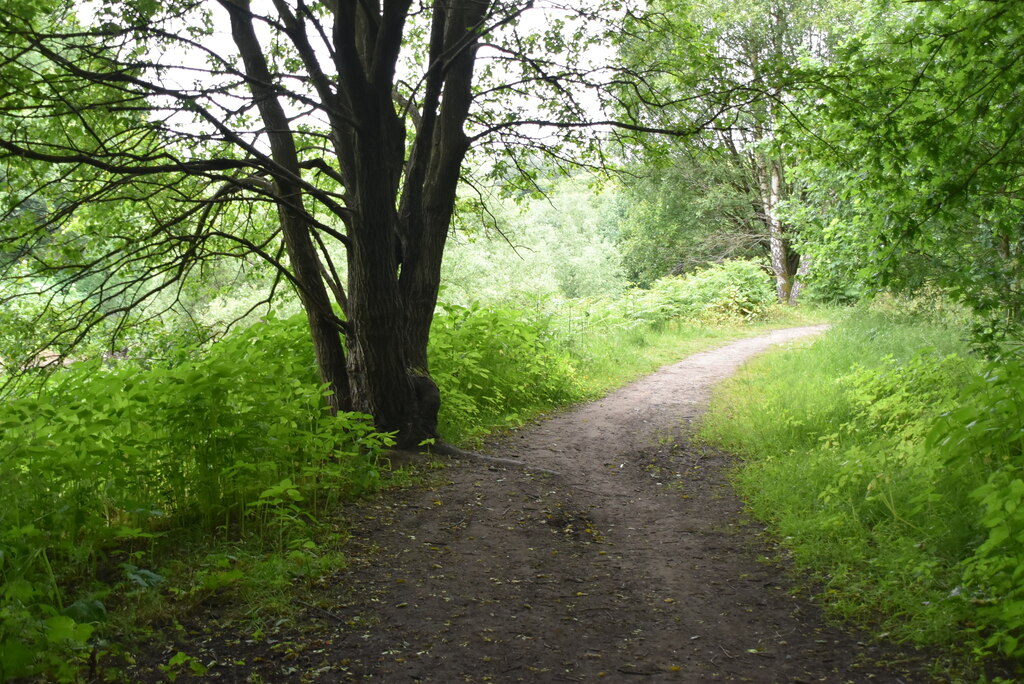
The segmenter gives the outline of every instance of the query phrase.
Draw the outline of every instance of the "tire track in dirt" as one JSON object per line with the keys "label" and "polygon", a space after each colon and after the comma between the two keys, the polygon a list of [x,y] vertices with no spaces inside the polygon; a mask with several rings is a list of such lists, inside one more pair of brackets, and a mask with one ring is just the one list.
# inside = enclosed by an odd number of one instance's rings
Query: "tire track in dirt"
{"label": "tire track in dirt", "polygon": [[596,401],[517,431],[488,446],[490,453],[559,472],[553,476],[479,461],[456,463],[442,471],[435,487],[401,491],[370,506],[348,508],[351,565],[317,588],[299,624],[280,624],[263,639],[242,639],[199,619],[190,642],[203,644],[199,659],[213,663],[206,677],[226,681],[536,682],[611,681],[895,682],[928,680],[925,658],[827,626],[813,603],[792,594],[782,568],[763,559],[774,553],[745,516],[726,479],[730,457],[688,443],[686,425],[703,411],[713,386],[756,353],[824,330],[820,326],[776,331],[689,357]]}

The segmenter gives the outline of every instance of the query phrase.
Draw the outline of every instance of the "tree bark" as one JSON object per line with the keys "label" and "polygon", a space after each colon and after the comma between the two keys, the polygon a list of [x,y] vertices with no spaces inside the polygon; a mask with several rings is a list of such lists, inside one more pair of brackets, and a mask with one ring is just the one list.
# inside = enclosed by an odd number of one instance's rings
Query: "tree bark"
{"label": "tree bark", "polygon": [[769,231],[769,243],[772,269],[776,280],[776,290],[779,300],[785,303],[789,302],[792,286],[792,276],[788,268],[788,246],[783,233],[783,226],[777,212],[777,206],[781,199],[782,184],[781,171],[777,163],[773,160],[769,160],[763,182],[762,192],[766,219]]}
{"label": "tree bark", "polygon": [[399,285],[409,313],[405,344],[408,349],[410,369],[417,375],[428,375],[427,343],[440,283],[441,262],[454,208],[461,166],[468,148],[468,139],[462,129],[470,108],[476,45],[475,31],[486,15],[487,3],[480,0],[465,0],[444,10],[437,8],[432,29],[431,51],[438,50],[436,71],[440,72],[440,55],[448,55],[443,76],[443,98],[441,80],[429,82],[418,137],[410,157],[401,209],[403,260]]}
{"label": "tree bark", "polygon": [[322,380],[331,391],[328,401],[333,412],[352,409],[351,391],[340,333],[340,322],[333,310],[321,273],[320,264],[311,235],[300,185],[301,171],[295,141],[282,105],[271,86],[272,80],[264,53],[254,30],[247,0],[220,0],[230,16],[233,39],[242,58],[249,86],[268,134],[272,160],[275,166],[274,182],[280,223],[284,242],[298,288],[298,293],[307,317],[317,364]]}
{"label": "tree bark", "polygon": [[760,189],[761,206],[768,235],[768,243],[771,267],[775,280],[776,293],[780,302],[787,304],[795,304],[800,289],[797,283],[801,261],[790,245],[786,226],[779,217],[778,205],[784,198],[786,190],[784,174],[781,163],[774,159],[755,161],[755,171]]}
{"label": "tree bark", "polygon": [[396,432],[399,448],[415,448],[425,440],[437,439],[437,416],[441,397],[429,374],[427,346],[440,283],[441,262],[454,205],[460,170],[469,143],[462,129],[469,112],[478,30],[489,8],[485,0],[459,0],[434,5],[422,111],[417,113],[418,129],[414,145],[406,158],[404,118],[394,109],[394,66],[401,40],[389,45],[383,26],[396,18],[388,15],[388,2],[383,15],[351,21],[369,10],[341,2],[336,19],[335,40],[344,65],[339,71],[339,91],[355,122],[351,130],[338,132],[342,150],[339,157],[352,215],[350,219],[348,369],[355,408],[373,415],[379,429]]}
{"label": "tree bark", "polygon": [[811,263],[810,258],[806,255],[800,255],[798,258],[798,266],[796,270],[793,285],[790,296],[789,303],[794,304],[798,303],[800,292],[801,294],[804,284],[804,278],[809,271]]}

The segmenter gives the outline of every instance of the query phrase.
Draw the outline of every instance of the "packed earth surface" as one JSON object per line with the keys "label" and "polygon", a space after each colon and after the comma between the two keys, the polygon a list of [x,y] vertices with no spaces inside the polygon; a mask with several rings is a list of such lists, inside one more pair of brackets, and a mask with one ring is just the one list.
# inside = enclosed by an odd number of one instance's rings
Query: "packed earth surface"
{"label": "packed earth surface", "polygon": [[352,535],[345,547],[349,565],[319,582],[294,619],[283,620],[258,637],[239,628],[237,620],[220,619],[216,605],[183,624],[177,639],[141,655],[132,676],[139,680],[166,680],[158,666],[181,650],[207,667],[203,680],[238,682],[571,682],[582,681],[931,682],[925,657],[827,623],[806,591],[798,591],[783,554],[748,516],[727,481],[735,458],[690,441],[691,424],[706,407],[711,388],[756,353],[819,333],[819,326],[780,330],[695,355],[591,403],[532,424],[486,444],[483,457],[456,460],[428,476],[428,485],[392,491],[372,502],[349,506],[341,513]]}

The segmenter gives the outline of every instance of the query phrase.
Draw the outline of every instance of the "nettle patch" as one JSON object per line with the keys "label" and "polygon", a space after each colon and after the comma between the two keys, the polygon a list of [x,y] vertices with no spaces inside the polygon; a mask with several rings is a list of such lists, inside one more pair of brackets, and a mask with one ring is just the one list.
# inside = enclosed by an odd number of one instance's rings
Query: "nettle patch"
{"label": "nettle patch", "polygon": [[[159,566],[174,545],[202,534],[223,541],[258,538],[292,558],[295,568],[317,562],[318,549],[301,530],[316,513],[378,486],[377,456],[391,441],[376,432],[367,417],[355,413],[329,416],[300,319],[260,323],[213,346],[199,359],[182,352],[178,361],[147,366],[132,361],[111,369],[99,363],[81,363],[57,372],[36,395],[6,401],[0,408],[0,480],[18,485],[0,488],[0,673],[5,679],[41,673],[56,679],[73,679],[80,665],[101,651],[109,604],[125,602],[125,596],[169,591]],[[235,580],[231,569],[220,569],[202,582],[228,584]]]}

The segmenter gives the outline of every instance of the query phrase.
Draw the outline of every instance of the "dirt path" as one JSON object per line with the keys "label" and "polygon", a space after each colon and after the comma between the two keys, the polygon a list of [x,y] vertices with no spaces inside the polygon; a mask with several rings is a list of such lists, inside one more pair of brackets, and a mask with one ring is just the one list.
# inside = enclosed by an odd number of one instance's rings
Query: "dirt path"
{"label": "dirt path", "polygon": [[[475,461],[456,464],[442,472],[438,488],[405,491],[360,512],[350,544],[353,566],[332,577],[298,624],[282,624],[262,641],[240,641],[229,627],[220,635],[207,619],[190,641],[194,655],[211,666],[206,678],[228,681],[534,682],[611,681],[714,681],[794,682],[929,681],[920,662],[889,647],[871,644],[826,624],[810,601],[791,595],[784,572],[764,558],[774,553],[745,517],[724,476],[731,463],[727,456],[687,444],[685,424],[701,413],[714,383],[769,346],[820,332],[821,326],[777,331],[693,356],[595,402],[514,433],[489,446],[489,453],[559,472],[556,476]],[[180,647],[168,645],[167,657]]]}

